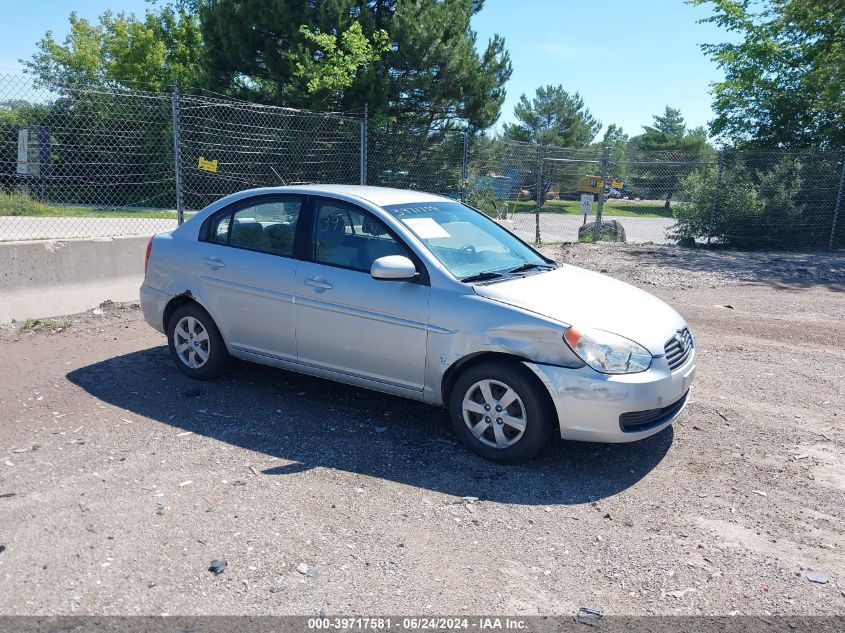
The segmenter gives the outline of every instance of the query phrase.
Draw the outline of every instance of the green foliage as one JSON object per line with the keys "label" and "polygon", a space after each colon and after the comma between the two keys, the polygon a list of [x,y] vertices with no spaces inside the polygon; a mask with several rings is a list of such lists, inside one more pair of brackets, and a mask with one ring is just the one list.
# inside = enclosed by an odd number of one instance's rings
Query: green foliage
{"label": "green foliage", "polygon": [[83,207],[68,205],[60,205],[42,202],[34,199],[28,194],[20,191],[14,191],[10,193],[0,193],[0,217],[5,216],[69,217],[163,219],[176,219],[176,211],[141,211],[122,209],[112,209],[91,207],[87,206]]}
{"label": "green foliage", "polygon": [[75,12],[70,14],[70,31],[62,43],[57,42],[49,30],[38,44],[38,50],[31,60],[21,60],[27,70],[43,83],[52,85],[71,84],[85,86],[108,85],[155,90],[166,90],[177,80],[190,86],[201,86],[204,82],[202,37],[197,16],[185,7],[168,4],[156,9],[148,9],[142,20],[133,14],[105,12],[96,24],[79,17]]}
{"label": "green foliage", "polygon": [[[425,135],[431,130],[467,125],[472,131],[485,128],[497,120],[504,97],[504,85],[512,71],[503,40],[496,36],[477,52],[475,34],[470,27],[470,18],[484,6],[481,0],[327,0],[317,3],[288,0],[197,0],[206,45],[209,76],[214,78],[216,89],[243,98],[287,106],[326,109],[326,90],[332,93],[332,107],[357,111],[368,103],[373,114],[387,123],[401,121]],[[356,50],[344,49],[343,36],[352,33]],[[378,55],[377,59],[361,50],[365,39]],[[347,57],[334,64],[329,61],[340,51]],[[390,48],[382,37],[381,32],[389,34]],[[333,55],[326,52],[335,38]]]}
{"label": "green foliage", "polygon": [[35,331],[44,331],[59,332],[71,326],[73,322],[71,318],[47,319],[34,319],[31,317],[26,317],[19,325],[20,332]]}
{"label": "green foliage", "polygon": [[[701,127],[688,130],[680,111],[667,105],[662,115],[653,115],[654,122],[652,126],[644,126],[644,133],[629,140],[627,151],[629,155],[635,155],[646,163],[631,166],[627,175],[635,184],[636,192],[643,197],[654,199],[665,198],[667,207],[679,189],[681,181],[695,169],[698,163],[715,160],[716,153],[714,148],[708,143],[706,130]],[[659,164],[659,161],[672,161],[678,164]],[[657,163],[650,166],[649,161]]]}
{"label": "green foliage", "polygon": [[[819,195],[819,163],[806,161],[800,154],[787,154],[763,160],[751,154],[731,154],[727,159],[721,182],[715,222],[712,227],[712,237],[717,243],[738,248],[793,248],[797,245],[825,246],[829,235],[833,201]],[[711,221],[717,172],[713,165],[691,173],[681,184],[687,201],[675,206],[677,222],[672,234],[673,239],[682,243],[706,240],[711,233]]]}
{"label": "green foliage", "polygon": [[654,127],[645,126],[646,135],[654,138],[656,142],[671,142],[684,137],[686,130],[686,125],[680,110],[671,107],[667,105],[663,115],[653,115]]}
{"label": "green foliage", "polygon": [[810,147],[845,147],[845,2],[835,0],[687,0],[693,5],[712,5],[714,16],[704,19],[740,36],[737,42],[703,45],[702,49],[718,64],[725,74],[724,81],[716,83],[713,90],[715,118],[710,131],[735,143],[750,142],[765,146]]}
{"label": "green foliage", "polygon": [[508,210],[508,203],[501,198],[499,193],[490,181],[490,178],[485,176],[472,175],[467,178],[463,184],[466,204],[481,211],[491,217],[498,219],[506,219]]}
{"label": "green foliage", "polygon": [[577,92],[571,95],[561,85],[555,86],[538,87],[534,98],[529,99],[525,94],[521,95],[519,103],[515,106],[514,114],[520,123],[504,125],[503,135],[506,139],[572,148],[588,146],[601,128],[601,123],[594,118]]}
{"label": "green foliage", "polygon": [[662,115],[653,115],[654,122],[652,126],[644,126],[644,133],[630,140],[635,149],[647,152],[652,151],[671,151],[682,152],[690,156],[689,160],[696,160],[709,152],[712,156],[712,149],[708,146],[706,130],[701,127],[688,130],[680,111],[667,105]]}
{"label": "green foliage", "polygon": [[333,35],[311,30],[303,24],[299,29],[306,42],[313,45],[316,51],[313,57],[302,59],[296,55],[294,78],[306,81],[306,90],[309,95],[324,94],[323,104],[334,106],[338,105],[344,90],[352,86],[356,76],[365,65],[377,62],[390,48],[389,35],[382,29],[374,32],[371,40],[364,35],[360,23],[355,22],[338,38]]}
{"label": "green foliage", "polygon": [[606,130],[602,139],[597,145],[598,148],[610,148],[609,158],[612,166],[611,171],[611,176],[624,180],[627,176],[627,150],[629,138],[622,128],[615,124],[610,124]]}
{"label": "green foliage", "polygon": [[[644,218],[672,217],[671,211],[666,211],[663,205],[647,201],[631,201],[615,199],[609,199],[604,202],[603,217],[621,217]],[[542,209],[542,213],[568,214],[573,215],[582,215],[579,201],[564,201],[555,199],[546,201]],[[510,202],[511,213],[534,213],[536,209],[536,202],[530,200]],[[588,221],[595,220],[595,216],[588,216]]]}

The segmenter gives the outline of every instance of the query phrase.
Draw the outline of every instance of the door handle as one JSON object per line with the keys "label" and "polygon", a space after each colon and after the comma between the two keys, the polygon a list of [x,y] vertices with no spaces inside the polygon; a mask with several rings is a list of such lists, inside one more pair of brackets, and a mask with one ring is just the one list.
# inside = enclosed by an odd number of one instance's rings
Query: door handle
{"label": "door handle", "polygon": [[333,288],[333,285],[329,283],[324,277],[317,277],[315,278],[307,278],[304,280],[304,284],[313,287],[316,291],[321,292]]}
{"label": "door handle", "polygon": [[201,263],[212,268],[222,268],[226,266],[219,258],[213,257],[211,258],[204,258]]}

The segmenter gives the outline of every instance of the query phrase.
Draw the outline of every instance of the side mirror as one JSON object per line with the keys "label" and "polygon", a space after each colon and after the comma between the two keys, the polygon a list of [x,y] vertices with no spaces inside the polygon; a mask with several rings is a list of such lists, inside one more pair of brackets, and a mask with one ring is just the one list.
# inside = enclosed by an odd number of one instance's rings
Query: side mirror
{"label": "side mirror", "polygon": [[416,268],[413,262],[407,257],[398,255],[391,255],[378,258],[372,263],[371,270],[371,276],[376,279],[387,280],[404,280],[413,279],[417,274]]}

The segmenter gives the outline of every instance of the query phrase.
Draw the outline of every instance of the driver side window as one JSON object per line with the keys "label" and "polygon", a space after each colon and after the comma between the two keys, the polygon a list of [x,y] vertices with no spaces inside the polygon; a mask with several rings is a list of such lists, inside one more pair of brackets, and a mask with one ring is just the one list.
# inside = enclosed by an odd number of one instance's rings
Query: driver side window
{"label": "driver side window", "polygon": [[390,235],[386,227],[381,221],[367,213],[351,205],[335,201],[319,201],[316,207],[313,246],[313,255],[316,262],[369,273],[373,262],[377,259],[389,255],[399,255],[408,256],[407,250]]}

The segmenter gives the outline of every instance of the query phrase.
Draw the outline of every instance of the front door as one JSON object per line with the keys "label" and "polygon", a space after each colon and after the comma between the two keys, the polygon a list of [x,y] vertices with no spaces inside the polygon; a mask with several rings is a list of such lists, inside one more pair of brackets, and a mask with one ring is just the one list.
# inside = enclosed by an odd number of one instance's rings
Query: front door
{"label": "front door", "polygon": [[210,226],[196,248],[196,266],[200,299],[209,309],[229,346],[237,350],[296,360],[295,318],[293,298],[298,260],[294,258],[294,236],[303,202],[302,196],[277,195],[258,197],[241,201],[212,217]]}
{"label": "front door", "polygon": [[377,280],[370,276],[371,263],[380,256],[408,254],[405,246],[392,236],[382,222],[360,207],[334,200],[317,199],[315,203],[311,261],[301,261],[296,274],[296,319],[298,362],[417,391],[423,390],[427,333],[429,286],[418,281],[397,281]]}

